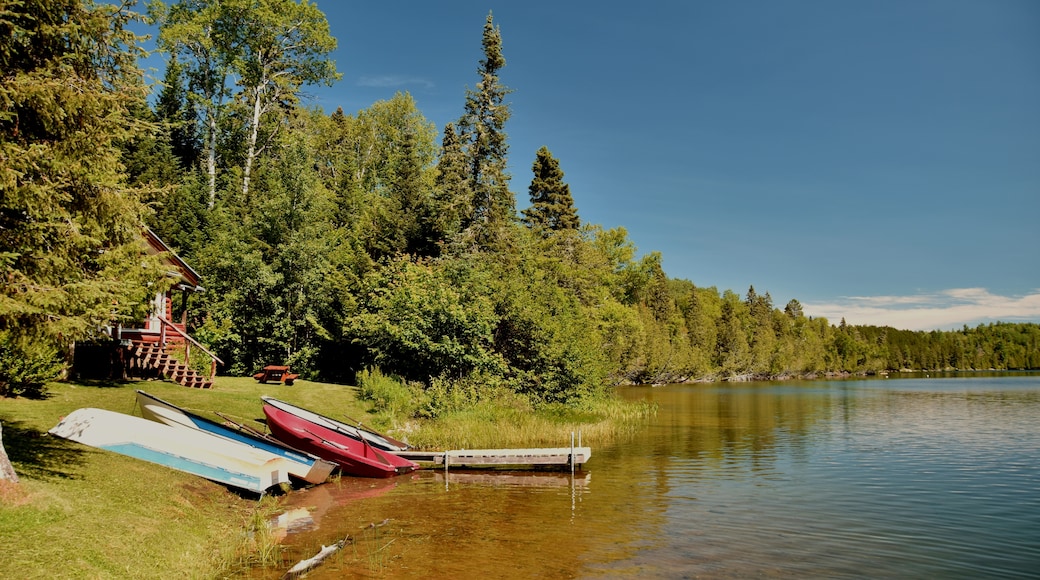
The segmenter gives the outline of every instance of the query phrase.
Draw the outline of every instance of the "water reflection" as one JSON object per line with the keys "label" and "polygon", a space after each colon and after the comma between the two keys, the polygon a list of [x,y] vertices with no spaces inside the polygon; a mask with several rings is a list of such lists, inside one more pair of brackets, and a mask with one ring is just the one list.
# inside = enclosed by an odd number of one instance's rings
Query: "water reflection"
{"label": "water reflection", "polygon": [[[421,471],[385,484],[347,479],[330,489],[327,508],[319,486],[287,508],[308,508],[295,528],[287,524],[288,559],[309,557],[321,546],[350,533],[356,543],[309,577],[487,576],[528,578],[643,577],[1036,577],[1040,552],[1040,376],[730,384],[623,388],[621,396],[657,402],[659,415],[630,441],[605,446],[591,440],[595,458],[572,480],[569,473],[498,473]],[[375,529],[366,526],[389,518],[388,525]]]}
{"label": "water reflection", "polygon": [[398,481],[391,479],[340,478],[325,484],[294,492],[283,504],[284,511],[274,518],[270,524],[276,538],[283,540],[290,535],[299,535],[309,532],[319,532],[323,521],[329,512],[333,511],[333,522],[337,521],[335,511],[363,499],[376,497],[392,490],[398,485]]}
{"label": "water reflection", "polygon": [[[1040,415],[1040,383],[1033,377],[955,382],[946,379],[691,386],[676,386],[658,390],[631,389],[625,395],[658,401],[663,411],[661,433],[650,439],[660,480],[668,480],[670,540],[658,549],[640,551],[633,560],[646,575],[668,577],[695,573],[701,576],[922,576],[971,577],[980,574],[1030,578],[1040,566],[1040,438],[1033,424]],[[595,567],[610,576],[632,564]]]}
{"label": "water reflection", "polygon": [[442,469],[424,473],[432,473],[435,480],[443,483],[446,489],[460,485],[481,485],[495,487],[554,487],[558,488],[573,487],[577,489],[585,489],[591,481],[591,473],[580,471],[574,474],[569,472],[531,471],[471,471],[453,470],[446,472]]}
{"label": "water reflection", "polygon": [[[435,469],[418,471],[405,478],[398,478],[380,494],[361,497],[366,491],[359,482],[367,481],[348,478],[287,497],[280,521],[297,521],[282,528],[286,531],[286,568],[294,561],[308,557],[337,536],[351,535],[354,543],[307,577],[312,578],[367,577],[396,577],[420,573],[424,576],[459,575],[573,577],[578,574],[582,563],[576,557],[584,547],[580,532],[587,514],[586,502],[593,479],[591,472],[487,472]],[[257,577],[279,577],[275,570],[257,571]],[[386,525],[373,529],[370,523],[386,521]],[[332,486],[332,493],[321,493],[320,488]]]}

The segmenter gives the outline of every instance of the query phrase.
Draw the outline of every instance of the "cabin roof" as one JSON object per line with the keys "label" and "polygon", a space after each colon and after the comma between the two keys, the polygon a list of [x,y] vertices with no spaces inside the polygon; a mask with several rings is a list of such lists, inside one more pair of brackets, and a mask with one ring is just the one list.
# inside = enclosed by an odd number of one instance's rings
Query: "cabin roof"
{"label": "cabin roof", "polygon": [[160,238],[149,228],[143,227],[142,236],[147,246],[150,255],[162,255],[162,262],[177,269],[170,274],[179,277],[182,289],[189,291],[201,292],[205,289],[200,285],[201,277],[196,271],[181,258]]}

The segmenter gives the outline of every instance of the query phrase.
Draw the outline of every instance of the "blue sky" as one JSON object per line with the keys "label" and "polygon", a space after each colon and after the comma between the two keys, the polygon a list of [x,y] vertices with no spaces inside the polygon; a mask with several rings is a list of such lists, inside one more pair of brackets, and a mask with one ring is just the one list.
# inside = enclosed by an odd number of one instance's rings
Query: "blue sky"
{"label": "blue sky", "polygon": [[545,144],[560,162],[582,220],[608,227],[624,226],[641,254],[659,250],[668,275],[723,290],[769,292],[778,308],[797,298],[810,316],[911,329],[956,328],[995,320],[1040,322],[1040,2],[1032,0],[785,0],[630,2],[600,1],[400,1],[389,3],[318,0],[340,45],[334,56],[343,79],[330,88],[307,88],[312,105],[351,113],[406,90],[427,118],[440,129],[462,114],[465,90],[476,83],[483,23],[490,10],[501,30],[506,61],[500,80],[510,88],[509,155],[518,208],[529,206],[527,194],[535,152]]}

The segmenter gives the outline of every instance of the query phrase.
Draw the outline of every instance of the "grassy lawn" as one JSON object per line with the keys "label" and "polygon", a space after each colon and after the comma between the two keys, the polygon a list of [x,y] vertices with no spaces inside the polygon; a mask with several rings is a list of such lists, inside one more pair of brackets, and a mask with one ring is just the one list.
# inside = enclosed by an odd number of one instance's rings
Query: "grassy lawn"
{"label": "grassy lawn", "polygon": [[71,442],[46,434],[63,416],[80,407],[96,407],[136,415],[135,389],[139,389],[218,420],[210,411],[218,411],[246,420],[263,417],[259,395],[266,394],[336,417],[365,417],[365,406],[356,399],[354,388],[300,381],[291,387],[257,384],[252,378],[219,378],[213,390],[188,389],[168,382],[154,381],[117,384],[80,384],[56,383],[49,386],[50,397],[44,400],[0,399],[3,441],[22,483],[17,487],[6,485],[0,488],[0,538],[5,550],[0,562],[0,578],[124,578],[149,577],[209,578],[232,574],[256,561],[263,548],[255,545],[257,525],[278,501],[235,494],[223,486],[167,468]]}
{"label": "grassy lawn", "polygon": [[536,413],[487,404],[428,423],[371,411],[367,402],[358,399],[355,387],[300,381],[291,386],[257,384],[252,378],[219,377],[212,390],[197,390],[162,381],[87,384],[51,383],[48,399],[0,399],[3,442],[22,482],[17,486],[0,484],[0,536],[4,557],[0,558],[0,578],[211,578],[237,576],[253,565],[277,564],[277,550],[272,550],[264,523],[277,509],[280,498],[239,495],[216,483],[160,466],[53,437],[46,433],[65,415],[81,407],[96,407],[140,416],[134,392],[139,389],[218,421],[217,411],[262,430],[253,420],[263,417],[260,395],[269,395],[346,422],[361,422],[422,447],[435,448],[566,446],[573,430],[582,429],[586,446],[601,444],[635,427],[649,410],[613,401],[604,401],[592,410],[574,411],[554,409]]}

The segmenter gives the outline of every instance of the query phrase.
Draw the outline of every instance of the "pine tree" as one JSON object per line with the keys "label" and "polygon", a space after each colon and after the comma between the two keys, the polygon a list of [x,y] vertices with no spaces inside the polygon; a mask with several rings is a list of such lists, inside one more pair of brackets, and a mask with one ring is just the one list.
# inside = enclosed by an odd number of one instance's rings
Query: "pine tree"
{"label": "pine tree", "polygon": [[445,126],[442,140],[441,151],[437,164],[437,171],[435,181],[435,204],[439,222],[438,226],[443,239],[447,239],[459,233],[467,216],[472,216],[472,197],[467,179],[467,166],[464,152],[454,124],[450,123]]}
{"label": "pine tree", "polygon": [[439,253],[438,243],[439,233],[436,221],[436,213],[430,193],[427,169],[420,151],[415,132],[406,129],[399,144],[398,155],[395,171],[390,178],[390,193],[395,202],[403,243],[402,250],[406,253],[418,256],[433,256]]}
{"label": "pine tree", "polygon": [[798,318],[803,316],[803,309],[801,303],[796,299],[791,299],[785,307],[785,314],[792,318]]}
{"label": "pine tree", "polygon": [[[139,233],[143,208],[138,191],[126,185],[119,145],[153,129],[132,114],[143,107],[147,90],[137,63],[137,39],[125,26],[135,16],[122,5],[85,5],[79,0],[33,0],[7,6],[0,14],[0,158],[0,330],[0,359],[32,350],[34,359],[49,358],[41,349],[50,346],[57,352],[74,340],[91,336],[106,324],[138,316],[149,295],[162,288],[162,269],[143,267]],[[11,377],[0,376],[0,390]],[[0,375],[8,371],[0,363]]]}
{"label": "pine tree", "polygon": [[532,169],[534,174],[529,190],[532,206],[522,212],[524,216],[523,220],[529,227],[554,231],[579,229],[580,223],[568,184],[563,182],[564,172],[560,169],[559,162],[552,155],[548,148],[544,146],[538,150]]}
{"label": "pine tree", "polygon": [[498,73],[507,64],[502,54],[501,32],[493,23],[492,14],[488,13],[482,40],[484,55],[477,72],[481,78],[475,89],[467,90],[465,112],[458,125],[469,166],[469,180],[473,197],[473,214],[464,225],[475,229],[474,233],[478,242],[485,244],[496,238],[501,228],[515,218],[515,200],[509,188],[509,176],[506,170],[508,145],[504,127],[511,113],[505,98],[511,91],[500,83]]}
{"label": "pine tree", "polygon": [[163,83],[156,101],[156,114],[164,125],[164,130],[173,153],[178,159],[181,167],[185,169],[193,168],[201,155],[201,145],[196,132],[197,115],[193,106],[188,100],[184,80],[184,68],[174,55],[167,63]]}

